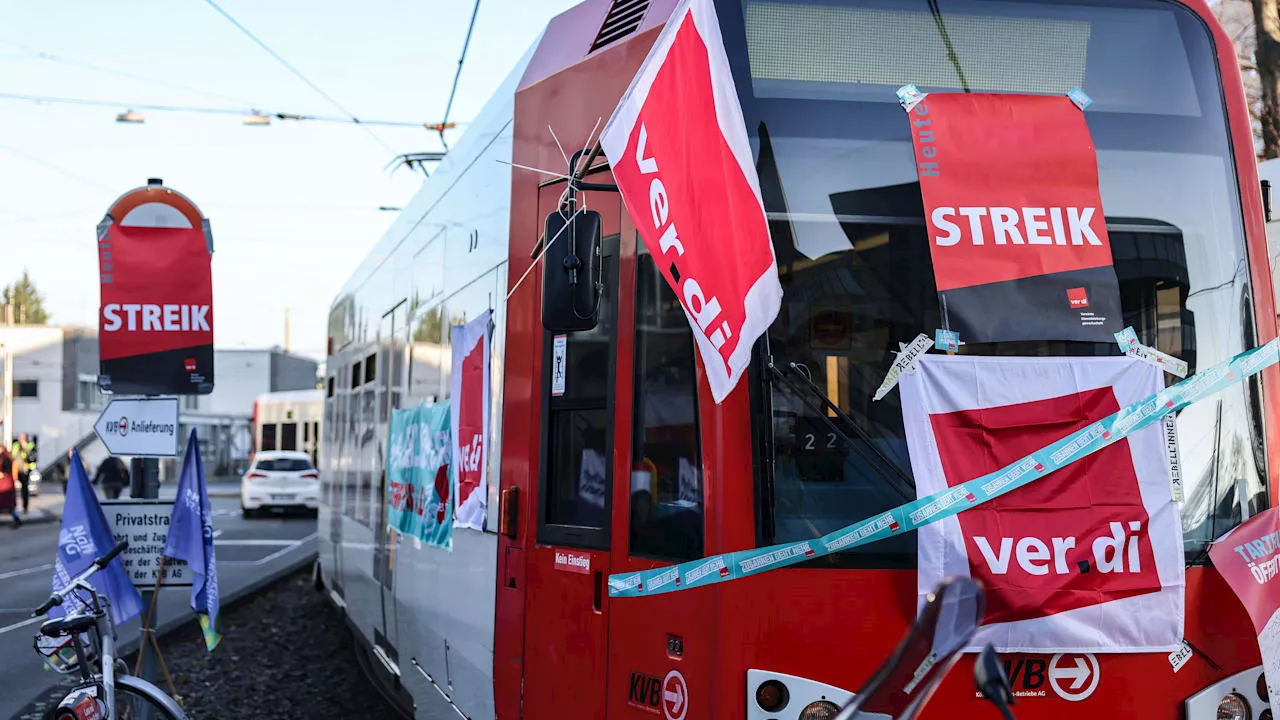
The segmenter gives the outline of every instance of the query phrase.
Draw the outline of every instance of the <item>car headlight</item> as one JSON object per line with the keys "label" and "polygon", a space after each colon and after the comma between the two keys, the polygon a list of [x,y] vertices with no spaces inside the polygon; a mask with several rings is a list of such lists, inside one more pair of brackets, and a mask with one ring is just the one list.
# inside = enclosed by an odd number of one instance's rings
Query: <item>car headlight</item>
{"label": "car headlight", "polygon": [[836,716],[839,712],[840,708],[832,702],[824,700],[818,700],[807,705],[802,711],[799,716],[799,720],[830,720]]}
{"label": "car headlight", "polygon": [[1217,716],[1218,720],[1251,720],[1252,718],[1250,706],[1242,696],[1236,693],[1232,693],[1225,696],[1220,702],[1217,711]]}

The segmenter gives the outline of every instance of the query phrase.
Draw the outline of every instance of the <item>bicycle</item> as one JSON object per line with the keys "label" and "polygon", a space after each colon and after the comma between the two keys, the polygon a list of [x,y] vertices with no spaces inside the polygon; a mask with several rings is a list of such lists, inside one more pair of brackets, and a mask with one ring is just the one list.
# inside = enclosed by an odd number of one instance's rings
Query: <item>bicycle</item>
{"label": "bicycle", "polygon": [[97,559],[62,590],[54,593],[32,613],[33,617],[45,616],[53,608],[62,605],[69,596],[80,605],[62,618],[51,619],[42,624],[34,642],[35,649],[52,669],[64,675],[79,671],[81,682],[67,694],[50,716],[54,720],[187,720],[185,713],[172,698],[150,682],[128,674],[127,665],[116,654],[116,628],[110,612],[110,601],[98,593],[87,581],[128,547],[128,541],[121,541],[105,555]]}

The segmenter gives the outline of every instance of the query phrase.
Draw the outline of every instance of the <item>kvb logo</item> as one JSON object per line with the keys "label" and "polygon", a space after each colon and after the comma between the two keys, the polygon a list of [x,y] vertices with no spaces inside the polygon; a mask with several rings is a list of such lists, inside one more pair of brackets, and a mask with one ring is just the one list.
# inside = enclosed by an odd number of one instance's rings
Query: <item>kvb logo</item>
{"label": "kvb logo", "polygon": [[663,697],[662,708],[664,716],[669,720],[684,720],[688,710],[689,698],[685,680],[679,670],[671,670],[666,676],[663,682]]}
{"label": "kvb logo", "polygon": [[628,706],[656,715],[660,714],[659,708],[662,701],[662,680],[658,677],[639,672],[631,672],[630,683],[627,702]]}
{"label": "kvb logo", "polygon": [[[1002,661],[1015,698],[1032,697],[1045,697],[1047,676],[1048,661],[1040,657],[1019,657],[1013,658],[1005,656]],[[982,693],[975,691],[975,697],[982,697]]]}
{"label": "kvb logo", "polygon": [[1096,656],[1092,654],[1074,654],[1060,653],[1053,656],[1049,664],[1048,672],[1050,684],[1056,694],[1068,701],[1081,701],[1087,699],[1096,690],[1100,677],[1100,667]]}

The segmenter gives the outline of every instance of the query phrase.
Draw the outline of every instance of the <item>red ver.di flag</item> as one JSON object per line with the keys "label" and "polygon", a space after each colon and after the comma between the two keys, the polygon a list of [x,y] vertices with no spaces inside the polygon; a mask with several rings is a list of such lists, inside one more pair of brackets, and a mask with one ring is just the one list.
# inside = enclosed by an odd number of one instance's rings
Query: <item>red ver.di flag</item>
{"label": "red ver.di flag", "polygon": [[930,93],[908,112],[925,212],[932,261],[943,317],[966,342],[1049,340],[1113,342],[1113,333],[1122,329],[1120,297],[1098,184],[1097,156],[1083,112],[1066,96]]}
{"label": "red ver.di flag", "polygon": [[456,484],[454,525],[483,531],[486,517],[488,486],[487,481],[490,405],[490,343],[492,327],[492,311],[488,311],[466,325],[453,325],[450,330],[452,354],[451,395]]}
{"label": "red ver.di flag", "polygon": [[779,311],[782,291],[748,138],[712,0],[681,0],[603,131],[601,142],[628,211],[663,275],[678,296],[691,326],[715,402],[720,403],[732,390],[748,365],[753,342],[767,330]]}
{"label": "red ver.di flag", "polygon": [[212,239],[209,224],[190,200],[154,180],[146,187],[127,192],[113,204],[97,228],[101,292],[99,322],[100,369],[99,384],[104,391],[117,394],[208,394],[214,387],[213,346],[213,316],[211,270]]}
{"label": "red ver.di flag", "polygon": [[1212,545],[1209,554],[1215,567],[1242,602],[1257,632],[1272,714],[1280,714],[1280,684],[1273,679],[1280,678],[1280,579],[1280,509],[1271,508],[1254,516]]}
{"label": "red ver.di flag", "polygon": [[[1181,644],[1184,619],[1184,570],[1182,532],[1178,506],[1172,497],[1163,426],[1157,422],[1056,471],[1028,464],[1025,473],[1046,473],[1042,479],[918,530],[918,595],[922,599],[946,577],[966,576],[982,582],[987,592],[984,624],[971,643],[975,650],[990,642],[1003,652],[1149,652],[1174,650]],[[901,382],[903,416],[917,493],[922,498],[995,471],[1164,389],[1161,369],[1128,357],[1078,358],[956,357],[925,355]]]}

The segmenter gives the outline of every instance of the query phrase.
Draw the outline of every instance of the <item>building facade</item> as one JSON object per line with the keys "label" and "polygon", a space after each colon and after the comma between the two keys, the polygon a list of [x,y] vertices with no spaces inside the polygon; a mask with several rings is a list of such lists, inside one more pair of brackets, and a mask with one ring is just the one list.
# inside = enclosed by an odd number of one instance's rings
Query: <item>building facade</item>
{"label": "building facade", "polygon": [[[38,444],[38,466],[46,476],[52,476],[56,465],[64,465],[70,449],[79,449],[91,474],[105,454],[92,429],[108,398],[98,390],[98,342],[96,329],[46,326],[0,325],[0,346],[13,354],[13,427],[5,429],[15,435],[26,431]],[[215,349],[215,392],[205,396],[185,396],[180,399],[180,428],[182,448],[192,428],[198,432],[206,472],[211,476],[235,476],[244,471],[252,450],[252,421],[255,397],[270,392],[317,388],[317,361],[275,349]],[[180,471],[181,458],[161,462],[161,479],[175,479]]]}

